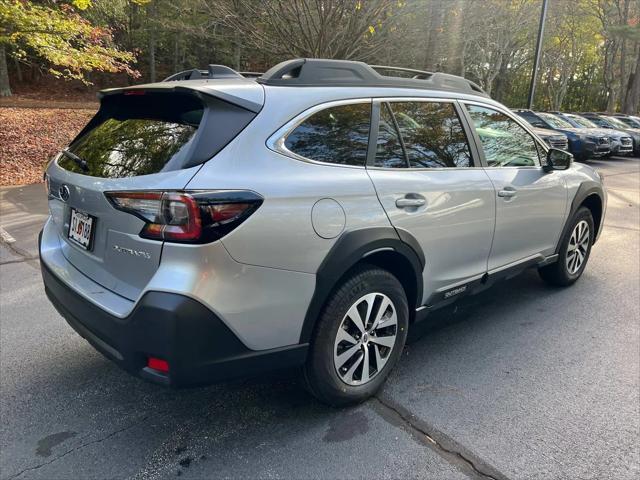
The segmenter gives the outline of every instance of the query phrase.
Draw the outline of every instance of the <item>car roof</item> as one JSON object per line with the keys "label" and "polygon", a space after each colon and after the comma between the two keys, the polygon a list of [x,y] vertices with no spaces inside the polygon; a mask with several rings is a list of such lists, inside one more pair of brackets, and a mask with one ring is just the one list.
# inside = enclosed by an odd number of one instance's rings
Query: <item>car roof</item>
{"label": "car roof", "polygon": [[99,98],[133,90],[141,90],[153,92],[188,91],[215,97],[257,113],[269,104],[271,109],[277,105],[279,109],[285,108],[289,113],[299,113],[313,105],[335,101],[354,100],[369,98],[392,99],[417,98],[452,100],[475,102],[492,107],[508,110],[505,106],[493,100],[476,84],[462,77],[441,73],[434,73],[400,67],[368,65],[362,62],[318,59],[296,59],[280,63],[265,73],[253,72],[239,72],[222,65],[209,65],[207,70],[192,69],[176,73],[159,82],[104,90],[99,93]]}

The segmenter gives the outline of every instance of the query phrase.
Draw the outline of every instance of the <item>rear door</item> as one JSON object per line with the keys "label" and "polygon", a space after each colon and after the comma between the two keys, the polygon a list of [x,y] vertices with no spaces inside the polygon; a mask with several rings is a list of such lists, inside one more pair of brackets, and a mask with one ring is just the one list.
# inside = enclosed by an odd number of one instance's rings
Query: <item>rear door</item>
{"label": "rear door", "polygon": [[[69,262],[85,275],[104,287],[132,300],[136,299],[158,267],[162,248],[162,241],[142,239],[139,234],[145,223],[142,219],[112,207],[105,195],[106,191],[173,190],[183,189],[200,167],[201,163],[215,154],[216,138],[233,133],[230,126],[236,129],[234,137],[256,114],[221,101],[191,92],[149,92],[134,90],[105,97],[97,114],[67,149],[53,160],[47,170],[50,213],[59,236],[60,249]],[[215,120],[219,115],[215,112],[222,112],[227,120],[222,134],[217,134]],[[229,110],[236,116],[229,119]]]}
{"label": "rear door", "polygon": [[387,101],[376,101],[372,123],[378,124],[375,151],[371,153],[367,169],[377,191],[379,198],[393,225],[400,233],[407,232],[417,240],[426,257],[424,276],[425,296],[422,302],[431,304],[464,292],[469,282],[478,281],[486,271],[494,226],[495,196],[492,183],[473,154],[455,102],[450,100],[420,99],[391,99]]}
{"label": "rear door", "polygon": [[495,189],[496,201],[496,222],[494,239],[488,266],[490,271],[523,262],[539,260],[541,256],[553,254],[566,217],[567,201],[567,190],[561,172],[544,172],[539,155],[545,155],[545,150],[523,126],[506,112],[493,107],[469,103],[465,107],[476,135],[476,139],[486,163],[486,171]]}

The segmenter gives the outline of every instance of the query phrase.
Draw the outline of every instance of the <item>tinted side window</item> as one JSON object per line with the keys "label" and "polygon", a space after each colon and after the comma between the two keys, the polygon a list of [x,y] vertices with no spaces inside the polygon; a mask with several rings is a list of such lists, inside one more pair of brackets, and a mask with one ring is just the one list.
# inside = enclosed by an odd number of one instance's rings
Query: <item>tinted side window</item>
{"label": "tinted side window", "polygon": [[407,168],[407,162],[393,118],[387,104],[381,104],[380,118],[375,161],[373,166],[388,168]]}
{"label": "tinted side window", "polygon": [[289,134],[285,141],[286,148],[296,154],[309,159],[329,163],[363,166],[366,161],[370,123],[371,104],[367,103],[330,107],[314,114],[307,119]]}
{"label": "tinted side window", "polygon": [[416,168],[469,167],[473,166],[470,151],[463,128],[452,103],[424,102],[395,102],[390,104],[394,115],[405,147],[409,167]]}
{"label": "tinted side window", "polygon": [[531,135],[516,122],[504,114],[489,108],[472,105],[466,106],[475,125],[476,131],[481,141],[488,166],[496,167],[515,166],[534,166],[538,164],[539,157],[536,143]]}

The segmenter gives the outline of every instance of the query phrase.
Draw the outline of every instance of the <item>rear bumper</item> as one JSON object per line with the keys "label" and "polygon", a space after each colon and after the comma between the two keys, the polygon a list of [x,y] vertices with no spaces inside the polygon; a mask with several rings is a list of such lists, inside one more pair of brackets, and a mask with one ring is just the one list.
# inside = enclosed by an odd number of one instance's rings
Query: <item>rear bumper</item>
{"label": "rear bumper", "polygon": [[[128,372],[159,384],[175,387],[191,386],[298,366],[305,362],[308,345],[302,344],[260,351],[248,349],[228,327],[209,309],[197,301],[183,295],[165,292],[146,292],[127,317],[120,318],[110,314],[89,301],[74,291],[41,262],[42,273],[46,294],[51,302],[72,328],[103,354]],[[147,360],[149,356],[167,360],[170,372],[166,374],[147,368]]]}

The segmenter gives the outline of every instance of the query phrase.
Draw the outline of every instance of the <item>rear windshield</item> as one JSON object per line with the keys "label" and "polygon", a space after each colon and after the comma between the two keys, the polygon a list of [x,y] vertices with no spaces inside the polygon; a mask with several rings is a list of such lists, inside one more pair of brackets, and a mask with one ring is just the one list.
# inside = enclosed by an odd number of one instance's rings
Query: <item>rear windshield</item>
{"label": "rear windshield", "polygon": [[61,156],[57,163],[64,169],[90,176],[109,178],[123,178],[179,169],[184,165],[203,115],[203,105],[197,97],[186,94],[159,94],[135,92],[131,94],[104,98],[101,109],[82,134],[73,143],[68,150],[71,154]]}

